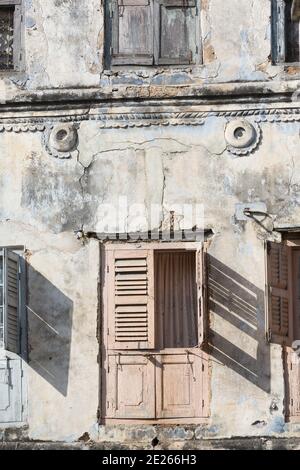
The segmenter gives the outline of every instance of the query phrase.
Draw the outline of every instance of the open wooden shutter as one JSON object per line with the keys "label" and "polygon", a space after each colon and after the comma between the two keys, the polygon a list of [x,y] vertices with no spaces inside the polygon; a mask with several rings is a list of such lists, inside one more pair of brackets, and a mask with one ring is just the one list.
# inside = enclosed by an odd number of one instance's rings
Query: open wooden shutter
{"label": "open wooden shutter", "polygon": [[152,0],[111,0],[111,11],[110,11],[112,27],[112,38],[111,59],[112,65],[127,65],[131,64],[144,65],[153,65],[153,5]]}
{"label": "open wooden shutter", "polygon": [[290,342],[292,338],[293,317],[292,312],[292,306],[291,283],[290,279],[291,275],[289,267],[291,264],[291,253],[290,248],[283,244],[268,242],[266,255],[267,261],[267,337],[271,342],[286,343]]}
{"label": "open wooden shutter", "polygon": [[200,347],[204,346],[207,341],[208,335],[209,323],[208,300],[208,290],[207,267],[207,255],[203,247],[196,251],[196,267],[197,271],[196,275],[198,296],[198,327],[199,345]]}
{"label": "open wooden shutter", "polygon": [[4,349],[14,353],[19,353],[20,345],[20,330],[19,307],[20,309],[19,300],[19,256],[8,249],[4,249]]}
{"label": "open wooden shutter", "polygon": [[155,347],[154,328],[154,255],[152,250],[117,250],[108,250],[107,254],[108,298],[108,339],[109,349],[129,350],[152,349]]}
{"label": "open wooden shutter", "polygon": [[155,62],[158,64],[176,64],[180,65],[196,63],[199,52],[199,34],[200,22],[198,15],[197,0],[158,0],[154,2],[155,14]]}

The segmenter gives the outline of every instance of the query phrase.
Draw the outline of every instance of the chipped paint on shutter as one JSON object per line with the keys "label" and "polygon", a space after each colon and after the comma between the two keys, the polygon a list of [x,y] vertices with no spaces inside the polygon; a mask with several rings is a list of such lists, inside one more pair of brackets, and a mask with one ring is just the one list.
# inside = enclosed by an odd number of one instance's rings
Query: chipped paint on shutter
{"label": "chipped paint on shutter", "polygon": [[112,37],[112,41],[111,60],[113,65],[127,65],[131,64],[146,65],[153,65],[153,3],[149,0],[112,0],[111,7]]}
{"label": "chipped paint on shutter", "polygon": [[197,60],[196,46],[200,43],[198,31],[197,18],[197,4],[196,0],[159,0],[154,2],[155,14],[155,62],[158,64],[195,64]]}

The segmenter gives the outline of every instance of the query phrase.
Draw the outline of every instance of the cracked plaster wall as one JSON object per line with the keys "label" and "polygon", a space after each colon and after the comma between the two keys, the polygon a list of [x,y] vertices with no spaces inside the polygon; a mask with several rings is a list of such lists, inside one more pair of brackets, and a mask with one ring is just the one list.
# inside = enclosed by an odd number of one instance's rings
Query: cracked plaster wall
{"label": "cracked plaster wall", "polygon": [[[225,117],[208,117],[201,126],[157,127],[123,129],[100,129],[96,120],[80,123],[78,148],[66,161],[53,157],[46,151],[42,132],[0,133],[0,228],[1,244],[26,245],[29,268],[29,364],[27,368],[28,384],[28,436],[33,439],[58,440],[75,440],[88,431],[95,440],[120,439],[121,431],[97,429],[96,416],[98,404],[97,323],[98,301],[99,246],[96,240],[90,240],[84,246],[75,238],[74,231],[81,229],[94,232],[101,231],[103,220],[102,205],[107,203],[117,205],[119,196],[127,196],[129,205],[139,203],[150,209],[152,203],[158,204],[162,211],[161,228],[167,224],[170,210],[175,209],[175,228],[182,228],[178,204],[203,204],[205,211],[205,227],[213,229],[215,234],[209,250],[210,255],[237,284],[245,284],[253,297],[252,319],[239,318],[220,310],[214,300],[211,305],[211,337],[216,350],[211,359],[211,418],[209,426],[197,428],[197,437],[224,437],[234,435],[272,435],[297,433],[297,426],[284,424],[283,413],[284,390],[280,347],[266,346],[264,338],[264,262],[263,243],[266,233],[251,222],[239,223],[233,219],[235,203],[264,201],[278,224],[299,224],[300,206],[298,193],[300,169],[297,159],[299,143],[299,124],[295,122],[261,123],[263,138],[258,148],[248,156],[236,157],[228,151],[224,137]],[[124,211],[120,215],[126,231],[147,230],[149,221],[140,219],[138,227],[131,213]],[[270,408],[272,403],[276,404],[276,411]]]}
{"label": "cracked plaster wall", "polygon": [[[42,132],[0,133],[0,236],[2,245],[26,245],[29,268],[29,364],[27,368],[28,390],[28,438],[44,440],[76,440],[87,431],[95,440],[126,440],[125,430],[105,430],[96,426],[99,387],[98,346],[97,337],[99,245],[92,239],[84,246],[74,238],[74,230],[101,231],[103,223],[103,203],[118,204],[119,195],[126,196],[129,204],[144,204],[148,218],[152,202],[158,204],[163,215],[158,225],[163,228],[168,221],[169,213],[176,205],[175,218],[176,228],[181,228],[177,205],[200,203],[205,207],[205,227],[213,229],[215,234],[209,253],[235,282],[247,285],[252,294],[255,321],[239,320],[217,308],[216,301],[211,304],[211,336],[217,353],[211,359],[211,418],[208,426],[196,430],[196,437],[297,434],[297,426],[285,424],[283,418],[284,391],[280,348],[267,346],[264,341],[264,264],[263,243],[266,233],[251,222],[238,224],[233,218],[235,203],[263,201],[280,224],[299,225],[300,207],[299,194],[299,122],[262,122],[263,139],[258,148],[251,155],[238,158],[228,151],[224,137],[225,117],[208,117],[200,126],[157,126],[142,128],[101,129],[95,120],[80,123],[78,149],[66,160],[52,157],[45,149]],[[103,69],[103,8],[99,0],[26,0],[25,27],[26,70],[22,73],[2,76],[1,85],[6,97],[20,99],[22,92],[39,92],[42,99],[47,89],[65,90],[98,88],[109,93],[125,89],[124,97],[149,96],[146,86],[151,86],[153,96],[164,97],[167,85],[193,85],[220,84],[236,82],[277,82],[284,92],[287,86],[281,79],[299,79],[298,70],[272,66],[270,60],[270,0],[203,0],[201,13],[204,65],[191,70],[148,70],[106,73]],[[148,219],[140,219],[137,226],[131,214],[124,211],[119,214],[125,231],[148,230]],[[152,428],[144,431],[144,440],[156,435]],[[169,96],[177,96],[179,87],[173,86]],[[270,409],[272,402],[276,404],[276,410]]]}

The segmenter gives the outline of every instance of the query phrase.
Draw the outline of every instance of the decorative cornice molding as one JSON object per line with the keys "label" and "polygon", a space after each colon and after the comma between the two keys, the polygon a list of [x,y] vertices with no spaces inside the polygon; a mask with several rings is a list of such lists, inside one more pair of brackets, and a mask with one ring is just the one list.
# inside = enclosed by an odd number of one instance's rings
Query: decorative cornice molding
{"label": "decorative cornice molding", "polygon": [[140,111],[137,106],[133,111],[127,113],[124,108],[119,112],[108,112],[107,108],[103,109],[98,108],[90,109],[83,113],[68,111],[59,114],[43,112],[43,115],[18,117],[17,112],[14,118],[10,117],[8,118],[2,117],[0,120],[0,132],[12,132],[16,133],[27,132],[41,132],[45,131],[46,127],[60,123],[79,123],[85,121],[96,121],[101,129],[128,128],[132,128],[158,126],[197,126],[205,124],[205,120],[212,117],[232,119],[237,118],[251,118],[255,123],[272,122],[300,122],[300,108],[292,108],[282,107],[263,109],[258,108],[233,110],[208,110],[206,109],[202,110],[195,106],[195,111],[191,110],[192,106],[181,111],[159,112],[159,107],[150,110]]}

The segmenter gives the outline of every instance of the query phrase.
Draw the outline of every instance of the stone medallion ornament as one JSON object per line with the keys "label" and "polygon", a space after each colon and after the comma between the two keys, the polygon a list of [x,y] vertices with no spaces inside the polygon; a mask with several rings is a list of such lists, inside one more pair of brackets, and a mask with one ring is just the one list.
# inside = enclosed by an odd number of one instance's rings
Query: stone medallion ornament
{"label": "stone medallion ornament", "polygon": [[249,154],[255,150],[258,146],[260,142],[261,136],[261,130],[257,123],[251,123],[244,119],[237,119],[231,121],[227,123],[225,130],[225,139],[227,143],[227,147],[230,152],[236,155],[241,156]]}
{"label": "stone medallion ornament", "polygon": [[46,142],[46,147],[49,153],[56,158],[60,158],[64,159],[72,157],[72,152],[76,149],[78,142],[78,133],[77,128],[74,124],[70,123],[62,123],[53,126],[49,129],[45,138]]}

